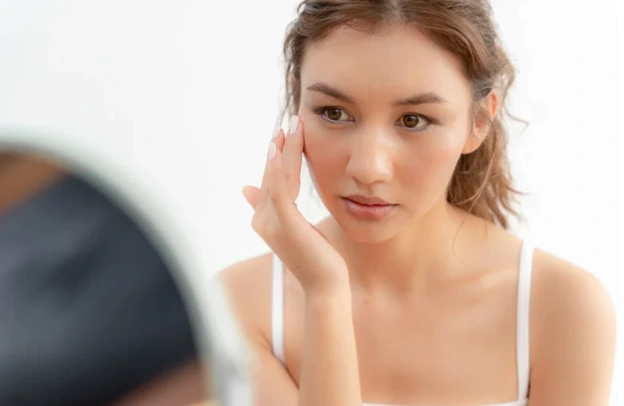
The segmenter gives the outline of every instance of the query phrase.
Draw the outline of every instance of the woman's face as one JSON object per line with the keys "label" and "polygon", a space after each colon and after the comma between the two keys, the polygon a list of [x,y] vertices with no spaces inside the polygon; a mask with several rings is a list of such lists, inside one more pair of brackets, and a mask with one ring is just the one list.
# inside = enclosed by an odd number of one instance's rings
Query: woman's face
{"label": "woman's face", "polygon": [[[305,154],[320,196],[331,214],[353,239],[365,242],[379,242],[392,238],[446,202],[446,189],[461,154],[471,152],[478,146],[480,137],[476,136],[471,113],[472,100],[470,87],[457,60],[414,29],[396,26],[371,35],[347,28],[340,29],[307,50],[301,70],[301,101],[298,113],[305,127]],[[357,195],[382,199],[393,206],[375,207],[357,204]]]}

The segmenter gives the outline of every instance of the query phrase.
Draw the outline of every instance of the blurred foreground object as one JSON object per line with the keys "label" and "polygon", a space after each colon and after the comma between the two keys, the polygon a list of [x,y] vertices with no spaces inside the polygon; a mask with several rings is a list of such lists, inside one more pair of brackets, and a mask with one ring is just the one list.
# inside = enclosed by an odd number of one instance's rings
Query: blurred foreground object
{"label": "blurred foreground object", "polygon": [[[3,152],[0,156],[0,361],[0,405],[101,405],[116,402],[125,405],[181,405],[203,399],[203,383],[190,323],[181,295],[160,255],[132,219],[80,175],[66,172],[60,165],[38,157]],[[158,392],[158,399],[151,399]]]}
{"label": "blurred foreground object", "polygon": [[[249,352],[239,331],[222,288],[205,276],[212,274],[210,247],[196,242],[195,229],[214,225],[182,221],[178,210],[186,203],[175,200],[170,183],[181,180],[174,175],[166,179],[149,176],[150,165],[160,165],[163,159],[182,159],[194,146],[179,139],[171,145],[171,136],[195,128],[206,119],[204,108],[197,106],[201,114],[189,115],[183,91],[197,88],[187,68],[196,55],[210,53],[202,39],[191,44],[214,7],[205,3],[128,1],[86,2],[63,0],[36,3],[0,0],[0,89],[0,169],[17,157],[37,167],[28,183],[13,170],[6,172],[0,192],[0,209],[7,245],[0,246],[1,254],[15,249],[0,267],[0,290],[6,297],[0,299],[0,364],[0,396],[0,406],[28,405],[30,400],[39,406],[78,403],[91,399],[87,406],[102,406],[115,397],[114,406],[183,406],[211,398],[218,406],[252,405],[248,374]],[[167,156],[146,154],[158,139],[167,141]],[[14,396],[24,396],[24,403],[10,403]],[[39,212],[45,206],[49,216]]]}

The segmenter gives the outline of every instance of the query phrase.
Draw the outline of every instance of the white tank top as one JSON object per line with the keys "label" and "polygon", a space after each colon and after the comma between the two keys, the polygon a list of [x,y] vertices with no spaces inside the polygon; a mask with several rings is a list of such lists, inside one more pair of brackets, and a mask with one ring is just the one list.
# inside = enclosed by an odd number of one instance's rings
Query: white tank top
{"label": "white tank top", "polygon": [[[526,240],[523,244],[519,266],[518,291],[516,345],[518,392],[518,400],[505,403],[486,405],[481,406],[528,406],[528,398],[530,367],[529,360],[529,309],[533,251],[533,246]],[[272,280],[272,345],[274,355],[283,363],[285,362],[284,349],[284,275],[282,261],[273,253]],[[362,406],[392,406],[377,404],[366,403]]]}

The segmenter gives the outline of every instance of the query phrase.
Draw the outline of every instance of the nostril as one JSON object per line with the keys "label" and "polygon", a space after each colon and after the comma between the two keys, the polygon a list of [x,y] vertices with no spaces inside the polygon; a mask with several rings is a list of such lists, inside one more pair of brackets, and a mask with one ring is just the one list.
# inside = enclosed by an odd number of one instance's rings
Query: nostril
{"label": "nostril", "polygon": [[349,176],[361,183],[366,184],[371,184],[377,182],[388,182],[392,177],[392,165],[384,158],[377,156],[372,159],[362,159],[362,158],[350,160],[346,170],[348,176]]}

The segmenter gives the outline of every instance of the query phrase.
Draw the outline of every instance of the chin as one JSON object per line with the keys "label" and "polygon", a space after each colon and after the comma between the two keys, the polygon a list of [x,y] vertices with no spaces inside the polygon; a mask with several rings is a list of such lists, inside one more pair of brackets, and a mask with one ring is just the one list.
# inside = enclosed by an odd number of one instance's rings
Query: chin
{"label": "chin", "polygon": [[330,212],[342,230],[348,237],[356,242],[364,244],[379,244],[384,243],[398,236],[406,227],[407,221],[401,221],[399,213],[395,213],[387,218],[380,220],[372,221],[359,219],[348,213],[333,212],[331,209]]}

